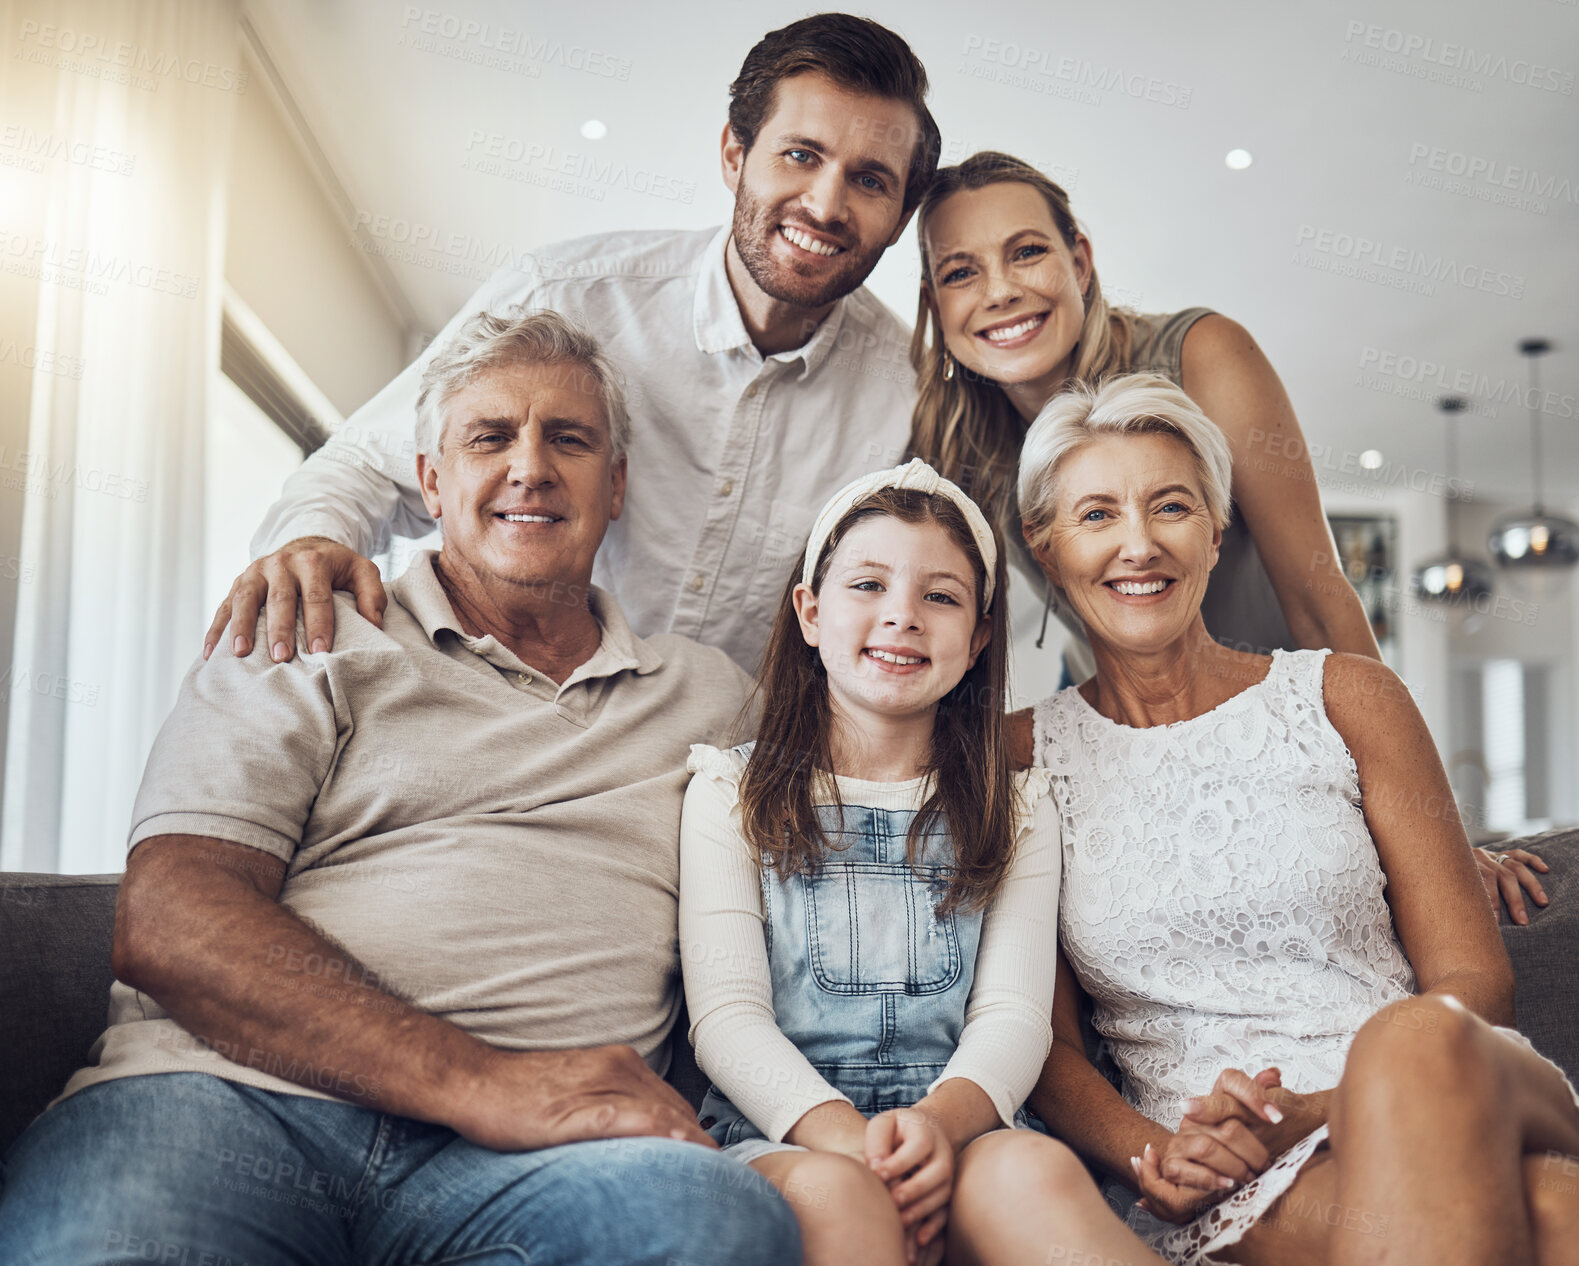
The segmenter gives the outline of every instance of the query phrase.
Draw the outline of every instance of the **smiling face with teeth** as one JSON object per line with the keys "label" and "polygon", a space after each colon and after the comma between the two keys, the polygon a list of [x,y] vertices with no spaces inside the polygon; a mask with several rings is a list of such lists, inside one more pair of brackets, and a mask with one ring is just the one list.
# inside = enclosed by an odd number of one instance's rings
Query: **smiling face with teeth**
{"label": "smiling face with teeth", "polygon": [[1184,440],[1166,433],[1100,435],[1067,455],[1056,465],[1056,504],[1046,542],[1035,552],[1050,581],[1061,589],[1085,625],[1089,641],[1099,657],[1116,652],[1151,654],[1169,647],[1201,625],[1200,606],[1222,540],[1207,503],[1193,451]]}
{"label": "smiling face with teeth", "polygon": [[860,519],[845,533],[828,560],[820,589],[798,585],[793,598],[804,642],[816,648],[826,672],[834,715],[859,733],[872,733],[874,720],[885,727],[901,721],[930,730],[938,701],[955,688],[990,639],[990,623],[980,616],[980,595],[973,560],[941,525],[932,521],[909,523],[883,513]]}
{"label": "smiling face with teeth", "polygon": [[1090,242],[1078,235],[1073,247],[1066,244],[1040,191],[1018,181],[1000,181],[981,188],[956,191],[932,207],[925,222],[927,259],[931,268],[923,288],[935,310],[948,352],[966,368],[1004,386],[1022,413],[1032,417],[1066,380],[1085,317],[1083,296],[1092,274]]}
{"label": "smiling face with teeth", "polygon": [[[851,92],[820,73],[808,72],[783,78],[776,86],[773,107],[748,151],[726,125],[723,138],[724,180],[736,199],[731,238],[730,277],[744,311],[756,298],[807,310],[807,335],[834,302],[860,286],[909,221],[903,210],[904,184],[919,126],[913,109],[905,102]],[[756,294],[741,294],[743,285]]]}
{"label": "smiling face with teeth", "polygon": [[625,458],[615,456],[604,401],[590,375],[576,363],[522,363],[487,369],[443,402],[443,425],[436,458],[418,455],[418,477],[425,505],[444,530],[438,570],[457,605],[482,610],[524,604],[552,607],[537,597],[574,591],[585,597],[596,553],[610,522],[622,512],[626,475]]}

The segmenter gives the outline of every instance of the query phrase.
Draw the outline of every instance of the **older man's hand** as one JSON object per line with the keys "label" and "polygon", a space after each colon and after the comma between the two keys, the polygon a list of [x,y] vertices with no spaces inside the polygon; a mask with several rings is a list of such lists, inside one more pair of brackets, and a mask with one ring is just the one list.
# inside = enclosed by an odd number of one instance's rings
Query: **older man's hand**
{"label": "older man's hand", "polygon": [[578,1141],[633,1136],[655,1136],[717,1146],[698,1124],[696,1115],[684,1098],[652,1071],[631,1046],[611,1045],[559,1052],[513,1052],[494,1050],[482,1073],[464,1094],[450,1125],[474,1143],[499,1151],[529,1151]]}

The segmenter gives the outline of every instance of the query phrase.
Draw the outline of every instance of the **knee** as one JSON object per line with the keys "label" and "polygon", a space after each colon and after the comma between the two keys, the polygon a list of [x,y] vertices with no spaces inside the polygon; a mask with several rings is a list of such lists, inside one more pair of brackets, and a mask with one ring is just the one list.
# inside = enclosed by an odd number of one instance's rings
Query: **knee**
{"label": "knee", "polygon": [[1524,1170],[1526,1200],[1536,1245],[1570,1243],[1579,1233],[1579,1159],[1559,1152],[1549,1152],[1525,1157]]}
{"label": "knee", "polygon": [[794,1214],[770,1182],[753,1169],[700,1146],[666,1139],[610,1140],[598,1166],[597,1179],[610,1206],[622,1209],[621,1221],[641,1228],[646,1251],[660,1260],[672,1260],[704,1266],[786,1266],[801,1262],[800,1232]]}
{"label": "knee", "polygon": [[1474,1105],[1496,1097],[1498,1068],[1491,1027],[1453,998],[1411,997],[1385,1007],[1365,1023],[1354,1039],[1331,1107],[1335,1133],[1341,1119],[1355,1117],[1359,1108],[1369,1116],[1402,1105],[1441,1104]]}
{"label": "knee", "polygon": [[1067,1145],[1031,1130],[996,1130],[974,1140],[960,1155],[955,1185],[955,1208],[962,1212],[988,1206],[1020,1208],[1061,1204],[1096,1193],[1095,1183],[1083,1162]]}
{"label": "knee", "polygon": [[798,1157],[790,1176],[781,1184],[780,1191],[791,1208],[800,1211],[814,1210],[841,1221],[850,1218],[868,1218],[885,1216],[894,1209],[892,1198],[883,1182],[868,1166],[850,1156],[824,1152],[809,1152]]}

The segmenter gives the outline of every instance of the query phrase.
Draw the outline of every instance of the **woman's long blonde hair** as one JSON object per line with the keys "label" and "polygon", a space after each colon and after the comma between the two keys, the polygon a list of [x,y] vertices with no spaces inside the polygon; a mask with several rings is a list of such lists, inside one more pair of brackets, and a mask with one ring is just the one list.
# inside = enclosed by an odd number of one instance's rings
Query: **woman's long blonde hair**
{"label": "woman's long blonde hair", "polygon": [[[940,168],[919,206],[917,217],[923,284],[910,351],[919,387],[908,456],[918,456],[963,488],[999,527],[1006,540],[1018,541],[1021,535],[1015,489],[1016,471],[1026,425],[998,384],[955,363],[952,377],[945,377],[947,358],[942,332],[924,287],[934,284],[926,243],[931,213],[950,195],[999,183],[1022,183],[1042,194],[1065,245],[1073,251],[1079,229],[1064,190],[1034,166],[998,151],[980,151],[955,166]],[[1072,380],[1092,384],[1128,370],[1132,333],[1129,313],[1108,307],[1094,266],[1086,293],[1084,321],[1072,358]]]}

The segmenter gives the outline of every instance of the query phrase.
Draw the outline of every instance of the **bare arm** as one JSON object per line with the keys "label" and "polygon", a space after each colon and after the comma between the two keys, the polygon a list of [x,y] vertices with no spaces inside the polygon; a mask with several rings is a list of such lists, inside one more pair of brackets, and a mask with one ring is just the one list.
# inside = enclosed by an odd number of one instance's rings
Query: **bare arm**
{"label": "bare arm", "polygon": [[1414,970],[1421,993],[1450,993],[1491,1024],[1513,1024],[1513,972],[1478,874],[1448,778],[1428,729],[1405,684],[1385,665],[1350,655],[1332,655],[1327,661],[1324,685],[1328,717],[1349,748],[1359,774],[1363,813],[1387,881],[1386,896],[1401,944]]}
{"label": "bare arm", "polygon": [[1148,1143],[1160,1149],[1172,1134],[1131,1107],[1087,1058],[1079,1018],[1086,996],[1061,949],[1057,957],[1057,970],[1052,1018],[1053,1046],[1028,1103],[1056,1136],[1069,1144],[1084,1160],[1133,1189],[1139,1189],[1129,1159],[1142,1153]]}
{"label": "bare arm", "polygon": [[113,960],[116,977],[154,999],[181,1025],[233,1061],[389,1113],[447,1125],[474,1142],[500,1150],[529,1150],[582,1139],[632,1135],[666,1135],[711,1144],[697,1127],[689,1106],[626,1046],[547,1052],[513,1052],[492,1047],[444,1020],[420,1011],[380,989],[376,978],[279,902],[286,863],[258,849],[210,838],[169,835],[143,841],[130,856],[117,903]]}
{"label": "bare arm", "polygon": [[1183,387],[1226,436],[1233,456],[1233,495],[1272,584],[1290,631],[1302,648],[1332,648],[1380,660],[1379,649],[1361,601],[1342,570],[1323,508],[1308,447],[1286,392],[1266,356],[1243,326],[1216,314],[1198,320],[1186,334],[1182,354]]}

